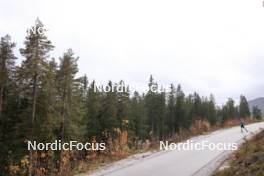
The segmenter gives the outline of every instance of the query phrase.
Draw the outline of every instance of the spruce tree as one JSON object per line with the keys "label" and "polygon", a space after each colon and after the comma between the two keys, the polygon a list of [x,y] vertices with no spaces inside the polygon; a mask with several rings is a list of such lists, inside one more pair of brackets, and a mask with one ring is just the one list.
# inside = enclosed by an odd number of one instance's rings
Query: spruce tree
{"label": "spruce tree", "polygon": [[165,123],[167,128],[166,131],[167,131],[166,133],[167,137],[171,137],[175,134],[176,128],[175,129],[176,124],[175,126],[176,121],[175,114],[175,103],[176,101],[175,96],[176,92],[175,88],[173,84],[170,85],[170,90],[168,98],[168,103],[166,113],[166,121]]}
{"label": "spruce tree", "polygon": [[[68,49],[63,55],[60,59],[60,64],[56,76],[56,85],[58,93],[57,99],[59,115],[58,114],[59,120],[58,118],[59,123],[58,128],[59,126],[58,133],[58,138],[63,142],[68,142],[72,140],[79,141],[83,139],[82,137],[85,131],[83,123],[83,117],[85,113],[83,105],[83,99],[82,95],[83,91],[83,87],[79,85],[81,85],[80,79],[75,78],[78,71],[78,64],[77,66],[78,57],[75,57],[72,49]],[[61,174],[66,173],[68,168],[64,166],[67,165],[67,160],[64,158],[70,158],[70,152],[61,150],[59,158],[59,173]]]}
{"label": "spruce tree", "polygon": [[14,46],[15,48],[15,42],[14,44],[11,40],[11,38],[9,35],[5,35],[7,36],[1,37],[0,46],[0,119],[3,110],[4,102],[4,94],[6,87],[8,83],[8,78],[9,80],[11,75],[12,76],[14,69],[15,60],[16,58],[13,52]]}
{"label": "spruce tree", "polygon": [[40,123],[36,123],[36,133],[39,134],[39,138],[38,136],[39,141],[46,142],[54,141],[56,138],[56,134],[55,136],[54,132],[58,126],[58,118],[59,114],[57,109],[58,105],[57,101],[54,97],[58,97],[58,91],[56,88],[56,76],[58,67],[56,62],[54,58],[50,61],[49,61],[45,71],[45,73],[42,80],[42,85],[39,91],[39,93],[38,97],[40,100],[37,107],[39,107],[38,109],[39,119],[35,120]]}
{"label": "spruce tree", "polygon": [[16,119],[18,110],[16,105],[17,103],[16,84],[14,76],[15,74],[15,58],[13,50],[16,44],[11,41],[11,36],[7,35],[2,37],[0,43],[0,144],[1,148],[0,153],[0,175],[7,175],[8,160],[13,157],[9,155],[12,150],[13,152],[17,149],[14,148],[15,134],[14,135],[15,130],[14,128],[17,122]]}
{"label": "spruce tree", "polygon": [[[108,143],[115,139],[117,137],[117,133],[120,128],[117,117],[118,110],[117,105],[118,107],[118,102],[116,89],[114,89],[114,90],[106,92],[103,97],[101,102],[102,106],[100,113],[101,121],[101,126],[103,135],[102,137],[104,142]],[[112,82],[110,80],[108,83],[109,88],[110,87],[114,87]]]}
{"label": "spruce tree", "polygon": [[61,140],[67,140],[76,139],[80,136],[80,132],[83,132],[81,127],[77,127],[81,121],[83,113],[83,108],[81,104],[82,102],[81,91],[79,86],[80,82],[76,81],[75,77],[78,71],[77,60],[78,62],[78,57],[75,57],[72,49],[68,49],[60,59],[60,63],[56,78],[58,92],[59,94],[58,104],[60,113],[60,132],[59,136]]}
{"label": "spruce tree", "polygon": [[241,95],[240,98],[239,113],[240,118],[243,118],[250,117],[250,113],[249,106],[247,100],[245,96]]}
{"label": "spruce tree", "polygon": [[145,100],[146,108],[147,112],[148,122],[150,136],[154,139],[159,135],[157,133],[158,129],[158,119],[156,110],[157,106],[157,92],[158,87],[157,83],[155,83],[153,78],[152,75],[150,77],[148,87],[149,85],[149,89],[146,95]]}
{"label": "spruce tree", "polygon": [[229,98],[226,104],[226,118],[223,120],[234,119],[236,116],[235,103],[233,99],[231,98]]}
{"label": "spruce tree", "polygon": [[166,107],[166,99],[165,90],[162,90],[161,88],[161,92],[157,94],[156,100],[156,104],[157,103],[155,107],[156,111],[156,119],[158,119],[157,124],[157,136],[158,140],[164,140],[165,138],[165,123]]}
{"label": "spruce tree", "polygon": [[174,125],[177,132],[179,132],[179,131],[181,127],[185,127],[186,125],[186,119],[183,117],[185,116],[184,111],[184,98],[185,96],[182,90],[181,85],[178,85],[176,93],[176,97],[175,114],[175,120]]}
{"label": "spruce tree", "polygon": [[129,137],[131,142],[136,145],[136,148],[138,148],[140,143],[141,145],[148,137],[148,127],[147,116],[145,106],[144,98],[140,96],[138,92],[134,92],[134,94],[131,100],[131,106],[129,118],[129,129],[128,127]]}
{"label": "spruce tree", "polygon": [[213,95],[211,93],[210,98],[210,99],[208,103],[207,104],[207,118],[211,125],[215,125],[216,123],[216,110],[215,99]]}
{"label": "spruce tree", "polygon": [[94,80],[89,87],[88,90],[85,103],[86,109],[86,115],[84,121],[85,119],[86,129],[86,137],[84,137],[88,140],[90,140],[93,138],[98,141],[102,139],[102,130],[100,118],[101,104],[101,98],[102,98],[99,92],[94,91],[95,89],[96,84]]}
{"label": "spruce tree", "polygon": [[202,105],[201,99],[198,93],[195,92],[193,96],[193,111],[194,119],[197,120],[201,120],[203,118],[202,115],[202,107],[201,103]]}
{"label": "spruce tree", "polygon": [[128,88],[125,84],[124,81],[121,80],[117,85],[118,85],[120,90],[117,90],[117,102],[118,100],[117,109],[117,113],[118,125],[122,131],[124,130],[128,130],[125,128],[127,128],[128,116],[130,107],[129,100],[129,92]]}

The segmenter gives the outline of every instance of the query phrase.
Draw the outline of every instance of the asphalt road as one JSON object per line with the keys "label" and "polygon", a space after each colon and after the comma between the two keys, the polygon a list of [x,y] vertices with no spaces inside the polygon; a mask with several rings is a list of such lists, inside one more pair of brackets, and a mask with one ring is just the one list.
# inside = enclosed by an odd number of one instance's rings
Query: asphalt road
{"label": "asphalt road", "polygon": [[[92,174],[94,176],[104,175],[107,176],[169,176],[173,175],[178,176],[210,175],[209,173],[217,167],[219,167],[220,161],[223,160],[223,157],[226,152],[219,150],[212,150],[206,149],[198,151],[196,150],[181,151],[177,150],[157,152],[151,156],[134,161],[128,160],[124,160],[113,165],[113,166],[102,169]],[[219,130],[210,134],[197,137],[191,139],[197,142],[208,141],[215,144],[220,143],[241,143],[246,135],[248,137],[258,132],[262,128],[264,128],[264,122],[247,125],[246,126],[249,132],[240,133],[240,127],[235,127],[227,129]]]}

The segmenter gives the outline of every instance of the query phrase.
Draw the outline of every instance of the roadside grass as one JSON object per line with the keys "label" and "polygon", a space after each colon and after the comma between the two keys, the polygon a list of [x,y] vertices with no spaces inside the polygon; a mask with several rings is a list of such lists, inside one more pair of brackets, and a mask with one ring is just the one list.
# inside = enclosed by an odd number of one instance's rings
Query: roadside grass
{"label": "roadside grass", "polygon": [[237,152],[234,153],[230,159],[229,167],[221,171],[217,172],[214,176],[264,176],[264,130],[258,134],[250,140],[245,142],[240,148]]}

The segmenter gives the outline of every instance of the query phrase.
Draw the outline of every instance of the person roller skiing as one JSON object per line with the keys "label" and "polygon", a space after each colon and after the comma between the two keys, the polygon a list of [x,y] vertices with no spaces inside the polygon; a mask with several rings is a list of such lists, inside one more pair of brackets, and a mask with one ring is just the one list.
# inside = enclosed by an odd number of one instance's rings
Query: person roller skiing
{"label": "person roller skiing", "polygon": [[245,125],[243,121],[241,119],[240,122],[241,131],[242,133],[244,129],[247,133],[248,131],[245,127]]}

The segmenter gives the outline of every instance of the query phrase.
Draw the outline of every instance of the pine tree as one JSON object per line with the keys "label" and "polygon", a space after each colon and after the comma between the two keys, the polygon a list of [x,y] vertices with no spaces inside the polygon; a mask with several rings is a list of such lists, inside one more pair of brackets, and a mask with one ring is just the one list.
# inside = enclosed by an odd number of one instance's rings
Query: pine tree
{"label": "pine tree", "polygon": [[[46,34],[40,34],[40,33],[29,30],[28,34],[24,43],[25,44],[25,48],[20,49],[20,54],[26,58],[22,63],[21,67],[19,71],[19,81],[23,87],[21,87],[23,95],[28,98],[31,105],[30,112],[31,110],[31,123],[29,133],[27,136],[27,139],[32,140],[39,137],[35,134],[36,126],[36,117],[38,97],[45,72],[48,64],[47,59],[49,57],[48,53],[54,48],[51,43],[47,38]],[[44,27],[41,21],[37,19],[33,28],[38,29]],[[32,165],[32,151],[30,151],[30,164]],[[32,166],[29,175],[33,174],[32,171]],[[30,125],[25,125],[28,127]],[[41,121],[38,122],[41,123]]]}
{"label": "pine tree", "polygon": [[240,98],[239,112],[240,118],[243,118],[250,117],[250,113],[249,106],[247,100],[245,96],[241,95]]}
{"label": "pine tree", "polygon": [[[47,65],[47,59],[49,55],[47,54],[54,48],[52,45],[50,40],[48,40],[46,35],[38,33],[39,32],[34,33],[34,32],[30,30],[28,36],[26,36],[26,41],[24,42],[25,46],[25,48],[20,49],[20,51],[21,55],[25,57],[26,59],[22,64],[20,72],[20,78],[23,79],[22,82],[26,83],[27,89],[31,89],[30,94],[32,94],[31,99],[32,103],[31,118],[32,130],[31,135],[35,134],[34,133],[34,129],[36,117],[36,107],[38,92],[39,87],[42,81],[44,72],[45,72]],[[35,22],[35,26],[31,27],[37,29],[44,26],[38,18]]]}

